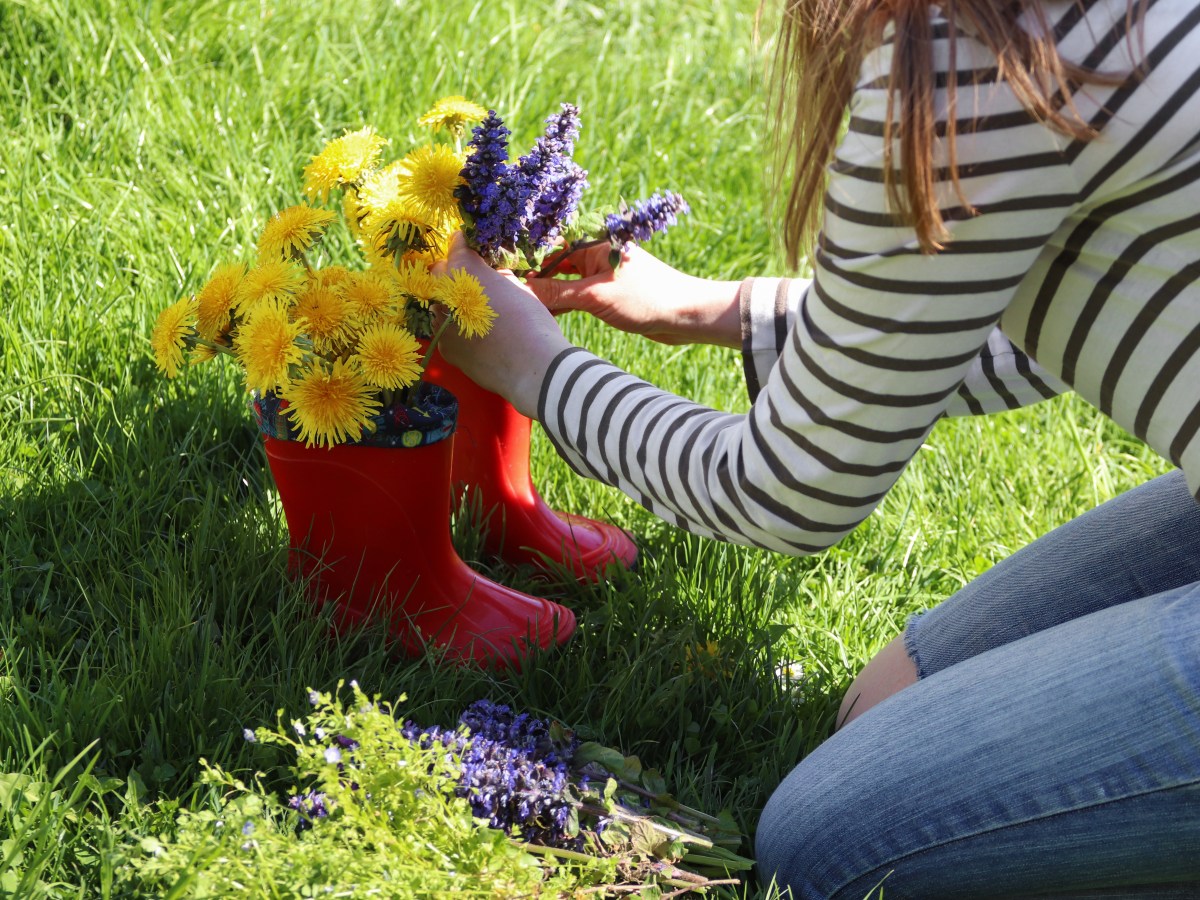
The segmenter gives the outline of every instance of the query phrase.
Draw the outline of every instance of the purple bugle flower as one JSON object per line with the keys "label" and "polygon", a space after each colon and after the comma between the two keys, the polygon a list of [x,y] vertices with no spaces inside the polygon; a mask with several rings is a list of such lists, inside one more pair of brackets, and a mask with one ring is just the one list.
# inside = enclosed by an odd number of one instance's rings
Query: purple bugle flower
{"label": "purple bugle flower", "polygon": [[664,192],[636,202],[632,206],[607,216],[604,224],[611,244],[616,251],[631,243],[648,241],[655,233],[662,232],[678,221],[678,216],[690,212],[690,208],[681,195],[671,192]]}

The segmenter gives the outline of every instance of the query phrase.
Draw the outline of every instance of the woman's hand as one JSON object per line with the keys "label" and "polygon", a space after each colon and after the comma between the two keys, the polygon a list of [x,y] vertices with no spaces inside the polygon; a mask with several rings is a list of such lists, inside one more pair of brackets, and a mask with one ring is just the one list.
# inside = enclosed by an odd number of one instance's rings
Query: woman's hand
{"label": "woman's hand", "polygon": [[488,335],[470,339],[460,336],[453,327],[446,329],[438,345],[443,357],[482,387],[504,397],[525,416],[535,419],[540,389],[549,365],[558,353],[570,346],[551,314],[523,284],[510,274],[494,270],[467,246],[460,234],[452,240],[447,260],[433,268],[438,273],[462,269],[480,281],[497,316]]}
{"label": "woman's hand", "polygon": [[609,263],[609,244],[601,243],[561,257],[550,257],[547,263],[556,273],[580,275],[578,280],[531,277],[526,284],[553,313],[575,310],[585,311],[615,328],[668,344],[708,343],[737,348],[741,346],[740,320],[737,299],[738,282],[715,282],[687,275],[673,268],[636,246],[624,253],[619,269],[614,272]]}

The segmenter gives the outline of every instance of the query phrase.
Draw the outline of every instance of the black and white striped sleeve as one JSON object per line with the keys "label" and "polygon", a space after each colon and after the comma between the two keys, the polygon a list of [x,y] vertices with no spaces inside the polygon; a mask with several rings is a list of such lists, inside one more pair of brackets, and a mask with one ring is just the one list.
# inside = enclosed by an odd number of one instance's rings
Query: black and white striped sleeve
{"label": "black and white striped sleeve", "polygon": [[[960,135],[957,152],[963,188],[976,212],[963,209],[945,182],[943,214],[953,237],[946,251],[931,257],[920,252],[913,233],[889,210],[881,172],[890,49],[887,45],[869,55],[850,108],[851,122],[831,168],[821,240],[811,283],[749,285],[756,298],[742,309],[753,337],[745,366],[762,387],[746,415],[721,414],[660,390],[575,347],[555,358],[543,383],[538,415],[556,448],[579,472],[616,486],[663,518],[693,532],[795,554],[819,552],[835,543],[868,516],[899,476],[936,422],[954,406],[961,386],[977,366],[986,383],[985,358],[995,371],[1006,348],[989,342],[1014,293],[1076,201],[1074,176],[1062,153],[1062,138],[1028,118],[979,45],[962,39],[957,49],[962,84],[970,85],[978,115],[1002,117],[1005,131],[972,129]],[[785,330],[775,311],[784,310]],[[939,71],[947,65],[944,46]]]}
{"label": "black and white striped sleeve", "polygon": [[[946,416],[979,415],[1007,411],[1048,399],[1070,390],[1062,381],[1046,371],[1013,344],[997,327],[991,334],[958,390],[950,397],[946,410]],[[804,279],[770,278],[748,278],[741,284],[738,296],[742,333],[743,368],[751,401],[755,400],[783,349],[798,309],[811,280]]]}

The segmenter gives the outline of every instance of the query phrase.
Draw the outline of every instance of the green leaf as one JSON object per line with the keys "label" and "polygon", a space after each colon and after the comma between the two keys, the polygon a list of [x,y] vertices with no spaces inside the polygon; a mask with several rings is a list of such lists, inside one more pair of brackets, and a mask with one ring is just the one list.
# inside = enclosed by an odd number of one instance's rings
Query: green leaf
{"label": "green leaf", "polygon": [[573,806],[570,811],[565,827],[566,834],[571,837],[577,837],[580,831],[579,808]]}
{"label": "green leaf", "polygon": [[627,781],[636,782],[640,777],[643,771],[641,762],[639,757],[635,755],[623,757],[623,767],[620,776]]}
{"label": "green leaf", "polygon": [[667,791],[667,785],[665,780],[657,769],[645,769],[641,775],[641,785],[647,791],[657,796],[664,795]]}
{"label": "green leaf", "polygon": [[595,742],[588,741],[581,744],[575,753],[575,760],[577,764],[596,763],[613,774],[618,776],[624,771],[625,757],[618,751]]}
{"label": "green leaf", "polygon": [[156,783],[161,783],[167,781],[177,774],[177,769],[168,762],[162,762],[153,768],[152,775]]}
{"label": "green leaf", "polygon": [[722,702],[718,702],[711,707],[710,714],[713,721],[720,725],[727,725],[733,720],[728,706]]}
{"label": "green leaf", "polygon": [[661,860],[672,858],[668,855],[674,839],[654,826],[652,821],[645,819],[640,819],[630,824],[630,843],[633,850],[644,857]]}
{"label": "green leaf", "polygon": [[120,790],[125,784],[123,779],[111,776],[98,777],[90,773],[86,773],[79,778],[79,783],[85,788],[100,796]]}
{"label": "green leaf", "polygon": [[597,211],[588,211],[578,214],[563,230],[564,241],[569,244],[579,243],[585,240],[607,239],[607,230],[605,226],[605,214]]}
{"label": "green leaf", "polygon": [[146,796],[148,792],[144,781],[136,769],[132,769],[130,772],[126,782],[126,798],[129,805],[136,806],[140,803],[140,798]]}
{"label": "green leaf", "polygon": [[5,773],[0,775],[0,809],[13,810],[21,803],[30,801],[29,790],[33,780],[30,776],[20,773]]}
{"label": "green leaf", "polygon": [[609,778],[606,782],[604,790],[602,795],[603,799],[607,804],[612,802],[619,783],[614,778]]}
{"label": "green leaf", "polygon": [[718,827],[721,831],[740,835],[740,830],[738,825],[729,809],[723,809],[717,813],[717,818],[719,822]]}
{"label": "green leaf", "polygon": [[630,828],[625,822],[617,821],[609,824],[600,837],[604,845],[609,848],[619,848],[628,844],[630,837]]}

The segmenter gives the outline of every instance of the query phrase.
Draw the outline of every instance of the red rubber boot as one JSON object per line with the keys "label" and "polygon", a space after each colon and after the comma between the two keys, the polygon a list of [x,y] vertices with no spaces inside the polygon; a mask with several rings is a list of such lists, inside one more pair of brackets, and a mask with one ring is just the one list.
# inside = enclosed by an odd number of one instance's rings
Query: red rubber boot
{"label": "red rubber boot", "polygon": [[464,486],[477,490],[488,522],[485,551],[513,563],[529,563],[545,567],[548,561],[565,565],[580,581],[599,581],[608,565],[633,566],[639,550],[624,531],[612,525],[581,516],[551,510],[536,491],[530,475],[530,448],[531,422],[502,397],[480,387],[435,352],[425,377],[449,389],[460,401],[452,473],[456,488]]}
{"label": "red rubber boot", "polygon": [[291,540],[290,564],[294,572],[310,577],[317,598],[338,603],[338,625],[350,624],[378,612],[388,617],[393,636],[414,656],[428,647],[444,648],[451,658],[517,669],[531,646],[545,648],[566,642],[576,627],[573,613],[560,605],[496,584],[468,567],[455,553],[450,536],[450,475],[453,441],[448,439],[413,448],[340,445],[330,448],[307,448],[301,442],[265,437],[268,459],[283,505]]}

